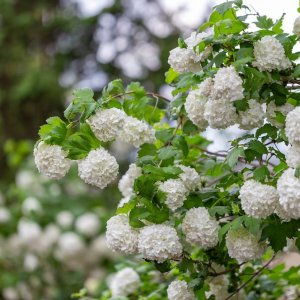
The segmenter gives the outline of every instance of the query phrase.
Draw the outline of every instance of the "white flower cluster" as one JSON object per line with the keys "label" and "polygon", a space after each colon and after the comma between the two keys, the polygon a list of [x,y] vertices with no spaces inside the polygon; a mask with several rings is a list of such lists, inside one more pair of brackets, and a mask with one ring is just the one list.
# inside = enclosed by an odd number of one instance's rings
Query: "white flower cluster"
{"label": "white flower cluster", "polygon": [[214,84],[210,96],[212,100],[219,100],[223,99],[229,102],[234,102],[232,101],[240,100],[244,98],[243,94],[244,90],[243,85],[242,87],[243,82],[242,80],[234,68],[235,67],[229,66],[231,67],[221,68],[219,69],[214,78]]}
{"label": "white flower cluster", "polygon": [[135,164],[130,164],[130,165],[126,173],[123,175],[118,184],[118,187],[124,198],[125,197],[130,197],[134,194],[133,189],[134,182],[138,177],[142,175],[142,171],[140,167],[139,167]]}
{"label": "white flower cluster", "polygon": [[128,267],[121,270],[114,276],[110,284],[110,287],[112,294],[113,297],[125,297],[136,292],[138,289],[140,285],[140,278],[137,272],[131,268]]}
{"label": "white flower cluster", "polygon": [[199,33],[193,32],[190,37],[185,40],[186,45],[187,43],[187,48],[183,48],[177,47],[170,51],[170,54],[168,60],[169,65],[177,72],[181,73],[186,72],[199,72],[202,68],[200,62],[203,61],[210,55],[212,48],[208,46],[200,53],[195,53],[194,47],[198,45],[203,39],[209,36],[207,33]]}
{"label": "white flower cluster", "polygon": [[299,106],[295,108],[287,114],[286,121],[285,129],[286,135],[290,143],[290,144],[299,143],[300,141],[300,106]]}
{"label": "white flower cluster", "polygon": [[290,68],[292,65],[288,58],[286,57],[284,49],[282,45],[275,37],[271,36],[264,36],[261,40],[257,41],[254,45],[254,52],[255,60],[252,65],[256,66],[260,71],[268,71],[270,72],[274,70],[284,70]]}
{"label": "white flower cluster", "polygon": [[85,250],[86,250],[84,241],[82,239],[79,235],[75,233],[70,231],[71,232],[66,232],[61,235],[60,236],[57,243],[56,256],[59,260],[70,263],[76,260],[80,259],[80,257],[84,255]]}
{"label": "white flower cluster", "polygon": [[179,179],[169,179],[164,182],[159,183],[159,187],[158,185],[159,190],[165,193],[166,193],[166,199],[165,203],[170,210],[174,212],[177,209],[181,207],[186,199],[187,194],[188,192],[185,186],[181,180]]}
{"label": "white flower cluster", "polygon": [[196,170],[190,167],[182,165],[177,166],[182,169],[183,172],[179,175],[179,179],[169,179],[164,182],[159,182],[158,189],[166,194],[166,200],[165,202],[169,209],[174,212],[177,209],[183,206],[183,204],[189,192],[194,191],[197,187],[200,181],[200,177]]}
{"label": "white flower cluster", "polygon": [[87,212],[78,217],[75,223],[75,227],[77,231],[85,236],[90,237],[95,236],[98,232],[100,228],[100,225],[99,218],[96,214],[91,212]]}
{"label": "white flower cluster", "polygon": [[296,169],[296,168],[300,167],[300,143],[295,143],[289,147],[286,154],[286,162],[289,167]]}
{"label": "white flower cluster", "polygon": [[113,181],[117,178],[119,167],[117,162],[115,158],[111,155],[103,148],[99,148],[89,152],[88,156],[78,162],[78,172],[80,177],[83,181],[87,183],[98,187],[102,189],[104,188]]}
{"label": "white flower cluster", "polygon": [[178,165],[178,167],[184,172],[180,173],[179,177],[188,191],[194,191],[198,186],[200,182],[200,176],[194,168],[187,166],[182,165]]}
{"label": "white flower cluster", "polygon": [[250,99],[248,102],[249,108],[245,111],[240,111],[239,114],[239,127],[242,129],[246,130],[250,130],[254,128],[260,127],[264,124],[265,114],[262,107],[260,103],[253,99]]}
{"label": "white flower cluster", "polygon": [[130,226],[128,217],[125,215],[116,215],[109,219],[107,223],[106,238],[107,244],[109,248],[116,252],[119,252],[125,254],[133,254],[137,253],[139,232]]}
{"label": "white flower cluster", "polygon": [[188,117],[200,130],[204,130],[208,125],[213,128],[224,129],[237,123],[240,124],[241,129],[249,130],[263,125],[265,117],[264,111],[260,103],[254,99],[250,99],[248,102],[249,108],[245,111],[241,111],[238,113],[233,103],[234,101],[244,99],[244,94],[243,81],[233,67],[228,67],[219,69],[214,78],[207,78],[200,84],[196,90],[191,90],[186,99],[185,107]]}
{"label": "white flower cluster", "polygon": [[206,208],[202,207],[193,208],[188,211],[185,216],[182,223],[182,229],[188,243],[198,246],[204,249],[208,249],[213,247],[217,245],[218,241],[218,235],[219,225],[217,221],[210,216]]}
{"label": "white flower cluster", "polygon": [[199,89],[195,90],[192,90],[188,95],[186,99],[185,105],[185,109],[187,113],[188,118],[200,129],[198,130],[204,130],[207,128],[208,124],[207,120],[204,117],[204,112],[207,99],[206,97],[202,95]]}
{"label": "white flower cluster", "polygon": [[260,183],[254,180],[247,180],[240,189],[240,193],[239,197],[241,200],[241,205],[246,214],[253,217],[260,218],[264,218],[272,214],[275,210],[278,203],[279,196],[276,189],[272,186]]}
{"label": "white flower cluster", "polygon": [[155,135],[155,131],[152,127],[151,129],[148,124],[133,117],[127,116],[124,123],[122,130],[120,133],[119,138],[123,141],[132,144],[136,147],[138,147],[145,143],[154,143],[156,140]]}
{"label": "white flower cluster", "polygon": [[276,112],[278,112],[282,114],[283,116],[287,116],[288,113],[294,109],[294,106],[291,104],[287,102],[283,105],[279,106],[278,107],[274,101],[271,101],[267,106],[266,112],[266,116],[269,122],[273,125],[279,128],[281,128],[285,125],[276,120]]}
{"label": "white flower cluster", "polygon": [[137,147],[145,143],[155,143],[155,131],[146,123],[136,118],[129,116],[127,116],[125,112],[119,109],[115,108],[111,108],[109,109],[98,109],[95,114],[88,118],[86,122],[90,125],[93,132],[98,139],[105,142],[111,141],[117,138],[124,142],[132,144]]}
{"label": "white flower cluster", "polygon": [[95,114],[88,118],[86,121],[90,126],[93,132],[98,139],[105,142],[111,141],[115,139],[119,134],[123,126],[125,120],[126,114],[122,110],[115,108],[111,108],[109,109],[98,109]]}
{"label": "white flower cluster", "polygon": [[194,300],[196,299],[195,296],[191,290],[189,289],[186,281],[179,280],[175,280],[171,282],[171,283],[168,287],[167,292],[168,300]]}
{"label": "white flower cluster", "polygon": [[208,98],[208,101],[205,107],[204,117],[212,128],[220,128],[218,129],[226,128],[238,122],[238,115],[234,106],[232,102],[238,100],[244,99],[243,92],[244,90],[242,85],[243,83],[241,79],[238,74],[232,66],[228,67],[219,69],[214,78],[214,84],[212,87],[211,92]]}
{"label": "white flower cluster", "polygon": [[294,176],[295,170],[290,168],[283,172],[283,173],[278,180],[277,185],[277,189],[279,196],[279,202],[282,207],[282,209],[285,213],[285,218],[283,219],[288,219],[288,215],[290,218],[299,219],[300,217],[300,179]]}
{"label": "white flower cluster", "polygon": [[293,29],[293,33],[299,37],[300,37],[300,16],[299,16],[295,19]]}
{"label": "white flower cluster", "polygon": [[226,236],[226,246],[228,250],[228,253],[231,258],[235,258],[240,263],[251,260],[260,258],[263,254],[265,249],[259,242],[259,237],[252,235],[246,228],[241,228],[236,230],[233,229],[229,230]]}
{"label": "white flower cluster", "polygon": [[44,142],[40,142],[34,149],[34,160],[36,165],[39,172],[53,179],[60,179],[66,175],[69,170],[71,165],[71,160],[67,159],[67,154],[60,146],[56,145],[49,145]]}
{"label": "white flower cluster", "polygon": [[156,225],[152,225],[144,227],[140,231],[138,245],[139,253],[143,255],[144,258],[150,260],[154,260],[161,263],[168,259],[177,259],[181,257],[182,253],[182,246],[180,243],[179,238],[176,231],[173,227],[167,225],[161,224]]}

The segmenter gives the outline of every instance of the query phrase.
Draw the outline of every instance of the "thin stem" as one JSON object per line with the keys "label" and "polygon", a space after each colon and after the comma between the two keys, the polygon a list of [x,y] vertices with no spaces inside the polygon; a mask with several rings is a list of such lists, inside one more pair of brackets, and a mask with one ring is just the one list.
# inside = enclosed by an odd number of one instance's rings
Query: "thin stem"
{"label": "thin stem", "polygon": [[[171,100],[164,97],[156,93],[152,92],[147,92],[146,95],[149,96],[150,96],[157,99],[158,98],[163,100],[169,103],[171,102]],[[120,98],[124,96],[129,95],[135,93],[134,91],[130,91],[122,93],[121,93],[113,96],[108,99],[107,101],[112,100],[110,99]]]}
{"label": "thin stem", "polygon": [[235,295],[242,289],[249,284],[252,280],[263,272],[263,270],[267,268],[274,259],[275,257],[275,253],[270,260],[261,268],[257,271],[244,283],[239,287],[237,288],[238,289],[226,298],[224,299],[227,300],[231,298]]}

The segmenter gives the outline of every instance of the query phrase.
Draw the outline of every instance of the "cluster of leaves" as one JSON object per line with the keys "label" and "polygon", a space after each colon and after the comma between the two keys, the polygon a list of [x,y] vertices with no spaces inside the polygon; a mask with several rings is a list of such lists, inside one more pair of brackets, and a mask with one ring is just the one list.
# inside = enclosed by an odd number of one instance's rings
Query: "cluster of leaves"
{"label": "cluster of leaves", "polygon": [[64,112],[65,121],[58,117],[50,117],[45,125],[41,126],[39,133],[40,139],[47,143],[59,145],[68,152],[68,158],[74,160],[84,158],[92,150],[98,148],[101,144],[92,132],[90,127],[85,121],[98,109],[102,108],[106,109],[115,107],[123,110],[129,115],[141,119],[146,120],[149,124],[153,124],[161,120],[164,114],[157,104],[153,107],[153,98],[148,95],[140,84],[136,82],[130,83],[125,89],[121,80],[118,79],[111,82],[103,89],[101,97],[97,100],[94,99],[94,92],[88,88],[81,89],[73,91],[73,97],[70,104]]}
{"label": "cluster of leaves", "polygon": [[[286,244],[286,238],[295,238],[300,251],[299,219],[283,223],[274,213],[269,218],[261,219],[246,216],[242,210],[239,198],[239,189],[245,180],[245,175],[260,182],[275,186],[279,177],[287,167],[284,154],[278,148],[279,143],[288,143],[284,130],[267,123],[252,133],[248,133],[232,141],[229,153],[207,151],[208,141],[199,135],[198,129],[186,116],[184,108],[186,92],[208,77],[212,77],[221,67],[234,66],[243,80],[245,98],[234,102],[237,113],[248,109],[248,99],[254,99],[261,103],[273,101],[279,106],[289,102],[297,107],[300,99],[299,94],[288,89],[289,80],[297,78],[300,74],[299,65],[294,65],[290,70],[284,71],[262,72],[253,66],[254,56],[253,51],[254,43],[266,35],[273,35],[282,43],[287,57],[294,62],[300,54],[291,52],[297,41],[296,36],[284,33],[281,27],[283,16],[275,22],[267,17],[256,14],[256,32],[246,31],[250,24],[246,22],[251,10],[239,0],[235,0],[216,6],[207,22],[201,26],[200,31],[213,26],[213,36],[204,39],[194,50],[201,52],[208,46],[212,48],[212,52],[206,61],[202,63],[202,70],[196,73],[177,74],[172,68],[166,73],[166,81],[174,87],[173,94],[176,99],[170,103],[169,111],[162,105],[156,94],[145,92],[144,88],[137,83],[131,83],[125,88],[120,80],[113,81],[104,89],[99,100],[94,100],[92,91],[87,89],[76,91],[73,100],[65,112],[66,122],[57,117],[49,119],[39,132],[41,139],[50,144],[58,144],[68,151],[68,157],[72,159],[82,159],[92,149],[98,148],[100,144],[85,121],[98,109],[115,107],[123,110],[129,115],[146,121],[156,129],[156,144],[145,144],[138,150],[136,163],[142,170],[142,175],[134,181],[135,196],[127,203],[117,210],[118,214],[128,214],[131,227],[140,228],[150,223],[159,224],[168,221],[176,227],[181,235],[180,225],[187,210],[194,207],[206,207],[211,215],[217,219],[220,225],[219,242],[215,248],[205,251],[184,244],[184,253],[181,261],[167,261],[162,264],[153,264],[162,273],[169,272],[187,281],[199,299],[205,299],[205,293],[208,289],[207,278],[213,276],[211,267],[212,261],[224,266],[230,278],[229,292],[234,292],[250,278],[257,279],[258,288],[252,286],[251,299],[255,299],[257,294],[267,293],[279,295],[283,290],[279,288],[275,290],[271,288],[277,277],[282,276],[289,279],[290,275],[278,267],[272,271],[261,269],[261,261],[241,271],[236,260],[229,258],[225,244],[225,236],[228,230],[246,227],[254,236],[260,236],[262,242],[268,242],[272,252],[279,252]],[[158,190],[157,183],[173,178],[178,178],[182,171],[177,163],[195,168],[201,177],[201,188],[189,194],[183,206],[173,214],[164,203],[166,195]],[[285,117],[278,112],[275,120],[281,124],[285,124]],[[146,299],[157,299],[157,294],[161,296],[160,287],[155,295]],[[170,115],[170,121],[162,122],[164,115]],[[179,47],[186,47],[184,41],[180,38]],[[172,119],[177,119],[177,127],[173,126]],[[238,14],[242,10],[246,12],[242,15]],[[108,299],[109,294],[102,299]],[[274,158],[278,163],[273,164]]]}

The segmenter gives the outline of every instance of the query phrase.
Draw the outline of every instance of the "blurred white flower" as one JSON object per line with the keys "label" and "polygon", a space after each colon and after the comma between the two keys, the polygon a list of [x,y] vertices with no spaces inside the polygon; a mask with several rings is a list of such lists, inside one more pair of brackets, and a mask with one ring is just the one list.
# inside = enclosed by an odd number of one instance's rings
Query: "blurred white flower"
{"label": "blurred white flower", "polygon": [[140,283],[140,278],[137,272],[131,268],[126,268],[121,270],[113,277],[113,278],[110,284],[110,287],[112,294],[113,297],[125,297],[130,295],[137,291],[139,287]]}
{"label": "blurred white flower", "polygon": [[78,232],[86,236],[90,237],[95,236],[98,232],[100,228],[100,225],[99,218],[96,214],[91,212],[88,212],[78,217],[75,222],[75,227]]}

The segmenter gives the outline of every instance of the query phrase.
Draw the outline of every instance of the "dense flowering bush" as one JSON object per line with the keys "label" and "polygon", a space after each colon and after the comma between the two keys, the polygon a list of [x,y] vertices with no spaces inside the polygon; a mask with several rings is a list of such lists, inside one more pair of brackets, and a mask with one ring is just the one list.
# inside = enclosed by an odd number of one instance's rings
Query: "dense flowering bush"
{"label": "dense flowering bush", "polygon": [[[40,140],[34,152],[38,170],[51,178],[59,178],[66,174],[70,159],[77,163],[79,176],[86,182],[102,189],[116,180],[118,175],[118,158],[109,154],[111,141],[117,140],[131,144],[136,150],[136,160],[120,180],[118,185],[123,197],[113,217],[107,223],[106,242],[112,250],[125,254],[137,254],[137,260],[145,259],[166,276],[149,291],[138,274],[144,274],[142,270],[127,268],[118,272],[112,281],[110,290],[102,295],[102,299],[118,296],[133,299],[223,299],[244,298],[248,294],[249,299],[277,299],[286,292],[280,282],[277,288],[262,288],[264,280],[272,278],[267,267],[287,244],[287,238],[294,239],[296,247],[300,248],[300,154],[298,150],[300,139],[300,85],[299,53],[292,51],[298,40],[299,19],[295,22],[294,35],[285,34],[281,28],[283,17],[275,21],[251,11],[239,0],[226,2],[215,7],[207,22],[187,39],[179,39],[178,46],[170,52],[169,60],[170,68],[166,75],[166,82],[173,87],[172,95],[175,99],[167,99],[155,93],[148,92],[137,82],[124,86],[121,80],[114,80],[104,89],[98,100],[94,100],[91,89],[76,90],[71,103],[65,112],[65,121],[57,117],[50,118],[40,130]],[[231,141],[229,152],[211,152],[208,148],[210,143],[201,134],[206,128],[225,129],[236,124],[245,133]],[[66,233],[71,249],[67,255],[76,255],[82,250],[80,239]],[[248,16],[256,17],[254,32],[249,29]],[[80,231],[88,235],[95,234],[81,223]],[[284,148],[287,144],[291,145],[286,158]],[[275,273],[285,277],[281,268]],[[61,242],[63,253],[68,249]],[[278,298],[271,298],[275,292]]]}

